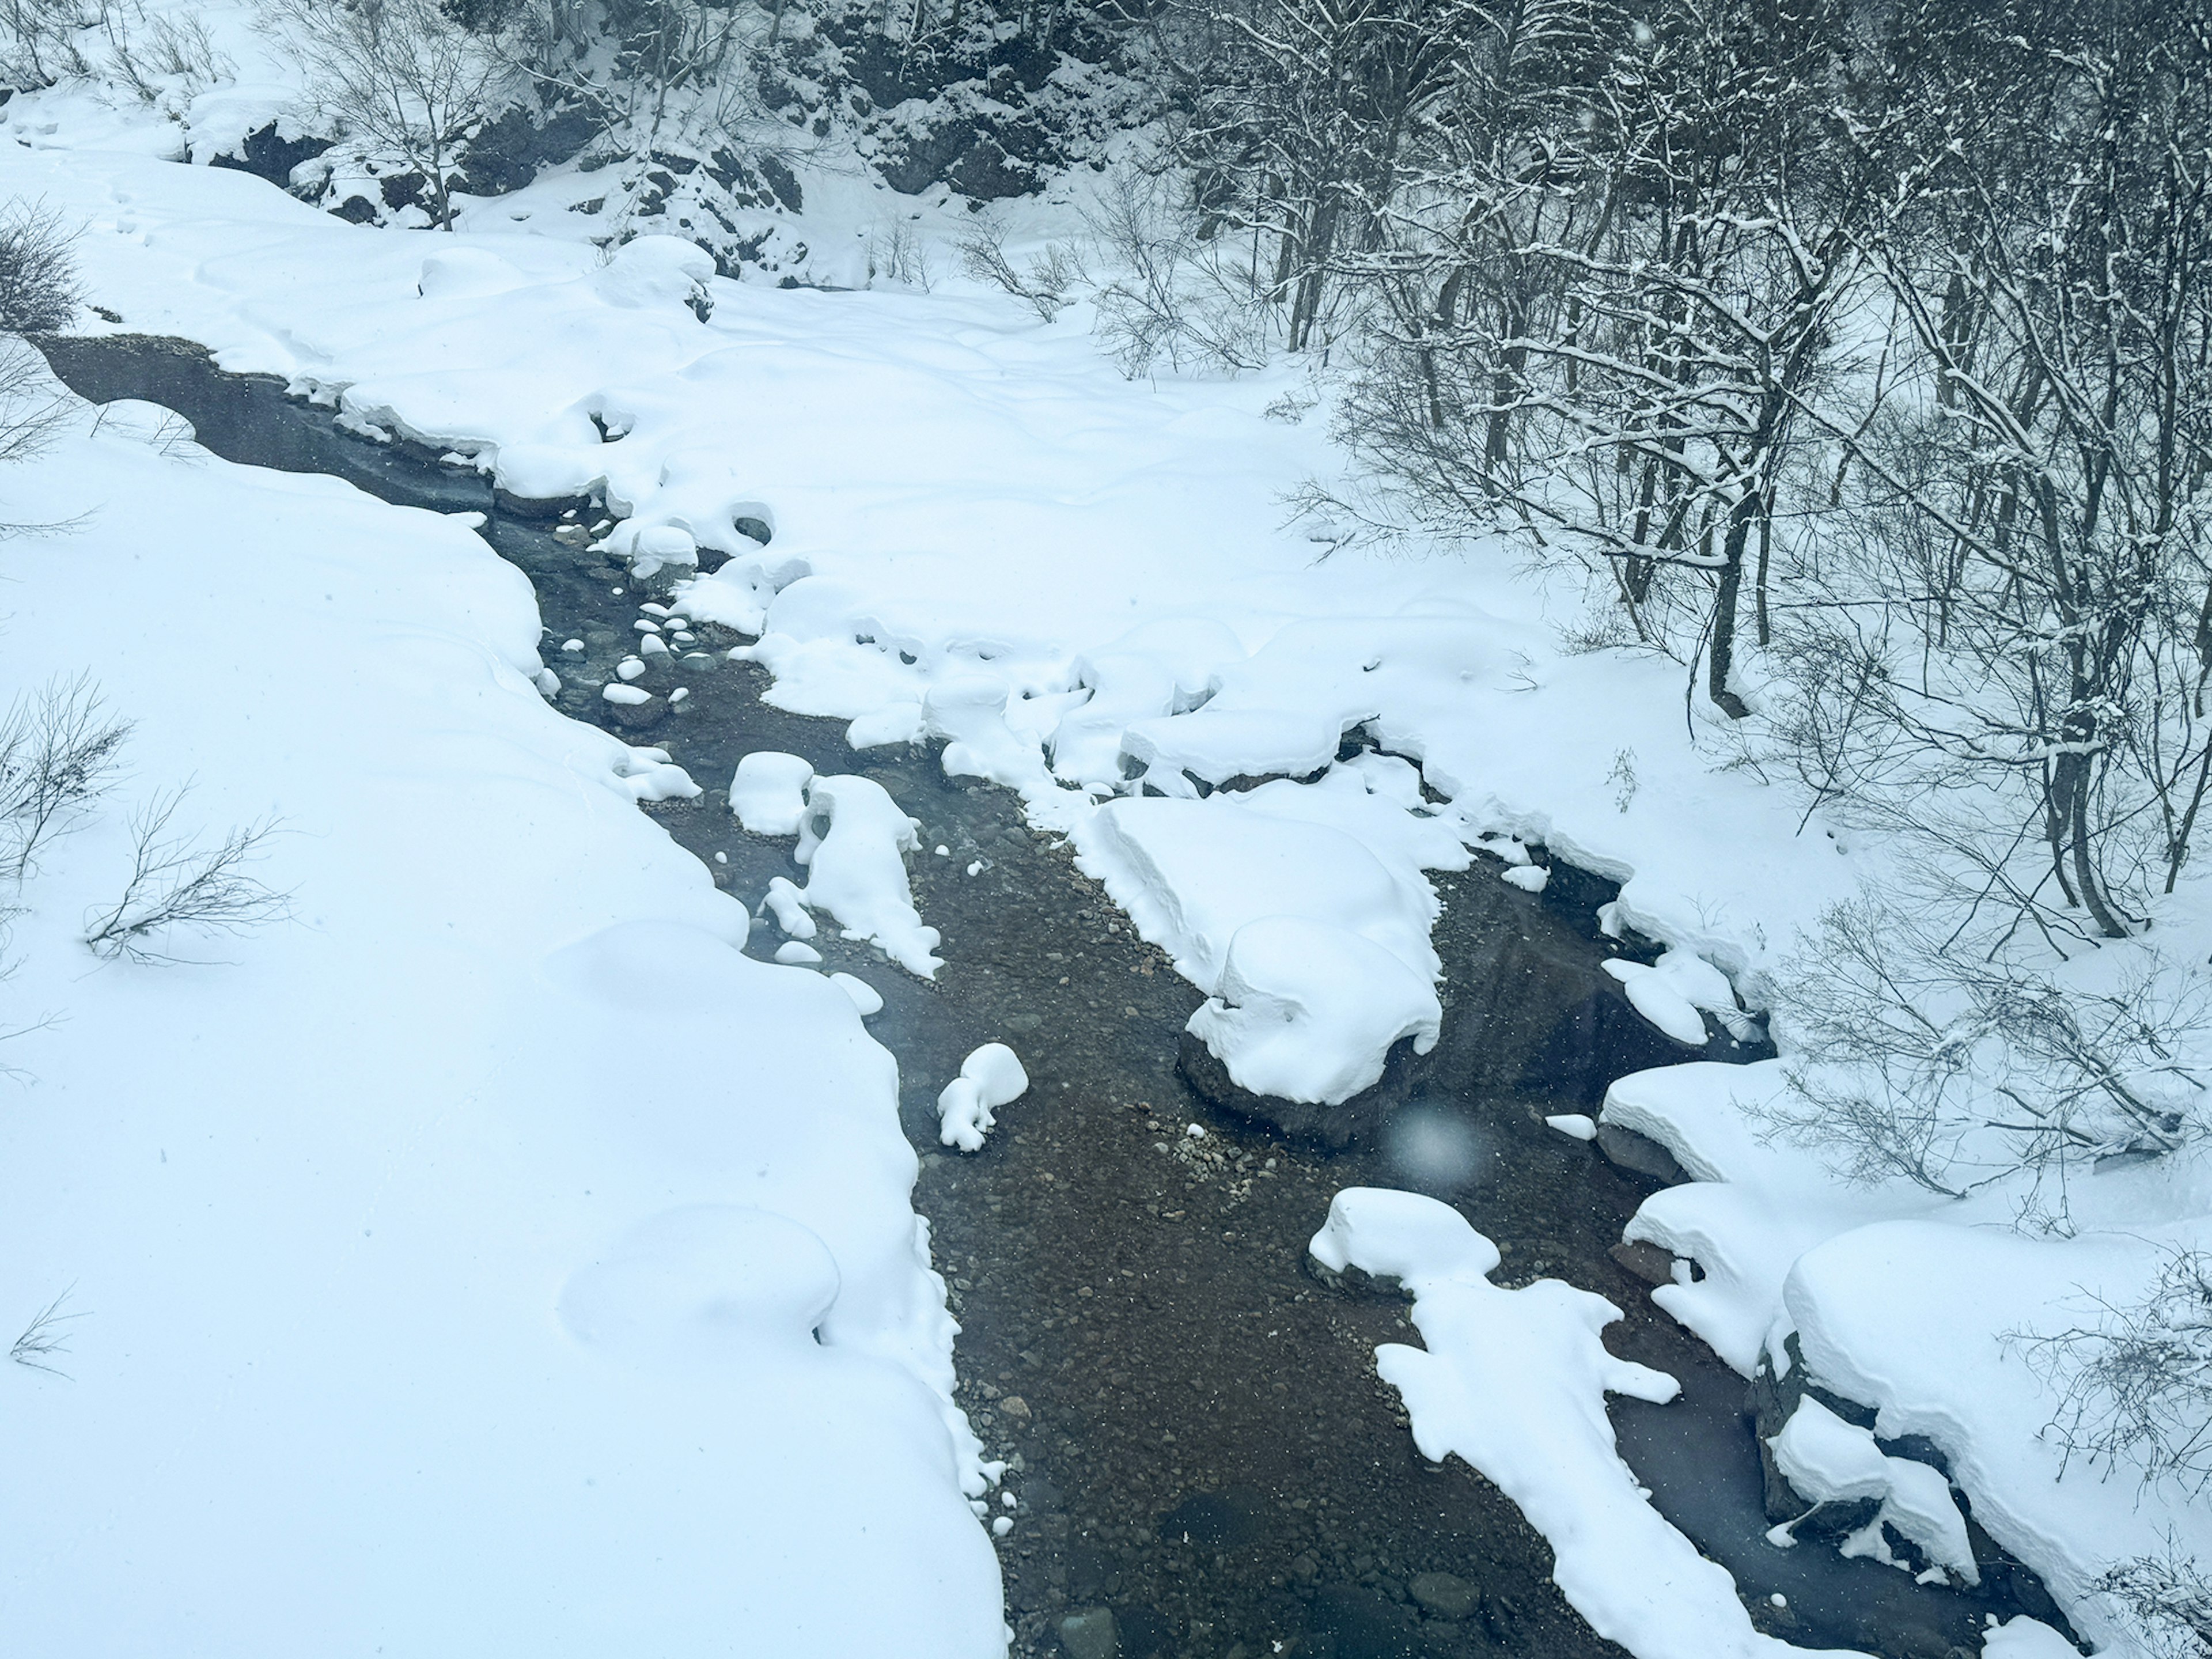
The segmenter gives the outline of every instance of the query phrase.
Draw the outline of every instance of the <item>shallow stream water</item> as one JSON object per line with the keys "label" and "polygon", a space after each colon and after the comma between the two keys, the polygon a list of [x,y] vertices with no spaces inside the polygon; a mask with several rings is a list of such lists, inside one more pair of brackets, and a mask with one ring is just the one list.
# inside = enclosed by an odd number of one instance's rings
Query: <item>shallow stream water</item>
{"label": "shallow stream water", "polygon": [[[1322,1282],[1304,1254],[1335,1190],[1357,1183],[1416,1187],[1451,1200],[1504,1251],[1503,1284],[1551,1274],[1607,1296],[1626,1312],[1608,1346],[1682,1380],[1684,1398],[1665,1407],[1614,1402],[1623,1452],[1668,1516],[1733,1572],[1757,1623],[1790,1641],[1920,1659],[1976,1650],[1983,1620],[2021,1610],[2005,1581],[1966,1595],[1818,1547],[1771,1548],[1741,1381],[1649,1304],[1646,1285],[1613,1259],[1623,1224],[1656,1183],[1542,1126],[1543,1113],[1592,1107],[1589,1054],[1557,1076],[1500,1076],[1485,1060],[1509,1035],[1519,979],[1589,968],[1613,949],[1594,928],[1595,883],[1562,877],[1548,902],[1507,886],[1489,865],[1442,879],[1446,1042],[1419,1075],[1406,1132],[1329,1154],[1206,1108],[1176,1072],[1178,1036],[1200,998],[1005,790],[945,777],[932,749],[848,750],[842,723],[787,714],[764,702],[765,676],[722,655],[738,636],[701,625],[693,655],[655,659],[647,685],[690,696],[628,741],[664,747],[708,793],[647,809],[732,891],[757,906],[771,875],[797,876],[789,842],[745,836],[728,812],[726,784],[741,755],[771,748],[880,781],[925,827],[914,893],[948,964],[927,983],[823,927],[824,967],[858,973],[886,999],[871,1028],[900,1060],[902,1123],[924,1158],[916,1194],[959,1320],[960,1397],[991,1455],[1009,1459],[1013,1528],[999,1543],[1017,1655],[1058,1654],[1067,1614],[1110,1607],[1122,1659],[1383,1659],[1383,1656],[1592,1656],[1621,1651],[1593,1634],[1550,1583],[1551,1551],[1504,1498],[1463,1463],[1427,1464],[1372,1361],[1378,1341],[1416,1341],[1398,1296]],[[500,511],[481,477],[349,434],[269,380],[227,376],[183,343],[129,337],[45,343],[58,373],[88,398],[143,398],[178,410],[217,455],[265,466],[335,473],[392,501],[491,514],[484,535],[536,585],[563,712],[615,728],[599,689],[633,645],[643,589],[547,520]],[[979,1155],[939,1150],[933,1099],[968,1051],[997,1039],[1018,1048],[1034,1081]],[[781,937],[763,921],[748,949],[769,956]]]}

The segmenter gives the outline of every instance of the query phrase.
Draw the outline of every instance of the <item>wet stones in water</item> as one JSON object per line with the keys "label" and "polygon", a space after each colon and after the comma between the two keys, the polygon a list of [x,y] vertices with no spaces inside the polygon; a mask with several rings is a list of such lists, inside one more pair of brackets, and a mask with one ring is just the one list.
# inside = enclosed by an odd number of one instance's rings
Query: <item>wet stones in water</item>
{"label": "wet stones in water", "polygon": [[1058,1631],[1062,1648],[1070,1659],[1118,1659],[1120,1645],[1115,1615],[1109,1609],[1097,1607],[1067,1615],[1060,1621]]}
{"label": "wet stones in water", "polygon": [[[1176,1070],[1200,1097],[1225,1113],[1334,1150],[1367,1143],[1416,1095],[1468,1098],[1513,1094],[1587,1107],[1598,1103],[1612,1080],[1630,1073],[1694,1059],[1747,1060],[1765,1053],[1718,1036],[1703,1048],[1680,1042],[1638,1015],[1619,982],[1602,971],[1594,945],[1559,913],[1503,883],[1474,881],[1458,887],[1447,920],[1454,938],[1439,939],[1449,965],[1442,1041],[1431,1054],[1415,1056],[1407,1040],[1394,1047],[1379,1082],[1337,1105],[1293,1102],[1244,1090],[1203,1043],[1186,1032],[1180,1041]],[[1654,1146],[1657,1159],[1614,1160],[1670,1182],[1685,1178],[1662,1151]]]}
{"label": "wet stones in water", "polygon": [[1158,1531],[1162,1539],[1179,1539],[1208,1549],[1232,1548],[1254,1542],[1261,1534],[1264,1502],[1258,1493],[1231,1488],[1218,1492],[1193,1492],[1159,1519]]}
{"label": "wet stones in water", "polygon": [[1181,1036],[1176,1070],[1202,1099],[1232,1115],[1273,1127],[1285,1134],[1337,1150],[1371,1139],[1377,1129],[1411,1096],[1413,1064],[1410,1038],[1395,1044],[1386,1060],[1383,1077],[1370,1087],[1336,1104],[1292,1101],[1247,1090],[1233,1079],[1224,1064],[1195,1036],[1187,1030]]}
{"label": "wet stones in water", "polygon": [[1431,1616],[1449,1620],[1463,1619],[1474,1611],[1480,1596],[1476,1585],[1449,1573],[1431,1571],[1416,1575],[1407,1586],[1412,1600]]}

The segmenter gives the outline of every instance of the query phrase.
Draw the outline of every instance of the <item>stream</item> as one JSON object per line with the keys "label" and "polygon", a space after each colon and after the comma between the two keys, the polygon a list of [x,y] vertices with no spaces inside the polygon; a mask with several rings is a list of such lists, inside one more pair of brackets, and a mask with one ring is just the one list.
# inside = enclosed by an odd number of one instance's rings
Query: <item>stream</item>
{"label": "stream", "polygon": [[[1541,897],[1507,885],[1490,863],[1442,878],[1444,1041],[1413,1073],[1393,1132],[1330,1152],[1207,1106],[1176,1070],[1181,1027],[1201,999],[1004,788],[945,777],[933,746],[849,750],[842,725],[769,706],[764,673],[723,656],[742,637],[702,623],[689,655],[653,658],[645,686],[690,693],[644,730],[623,730],[599,690],[632,646],[644,589],[556,523],[497,503],[482,477],[349,434],[270,378],[228,376],[185,342],[126,336],[40,342],[60,377],[93,402],[137,397],[177,410],[216,455],[268,468],[333,473],[389,501],[489,514],[483,535],[535,585],[562,712],[665,750],[707,789],[699,799],[646,808],[730,890],[756,905],[772,875],[798,876],[788,842],[746,836],[728,811],[726,784],[740,756],[769,748],[878,781],[951,855],[912,860],[915,904],[944,936],[945,969],[925,983],[823,925],[824,968],[857,973],[885,998],[870,1029],[899,1058],[902,1122],[922,1159],[916,1194],[958,1321],[959,1399],[1018,1502],[1000,1549],[1017,1656],[1078,1652],[1068,1615],[1110,1607],[1121,1659],[1393,1659],[1619,1655],[1568,1607],[1550,1578],[1551,1551],[1506,1499],[1464,1463],[1427,1464],[1373,1362],[1377,1342],[1412,1340],[1404,1298],[1373,1286],[1324,1284],[1304,1254],[1335,1190],[1358,1184],[1418,1188],[1453,1202],[1503,1251],[1502,1285],[1557,1275],[1625,1309],[1607,1346],[1681,1379],[1683,1397],[1666,1407],[1613,1401],[1622,1452],[1667,1516],[1731,1571],[1758,1626],[1791,1641],[1911,1659],[1978,1653],[1983,1622],[2049,1606],[2024,1570],[1989,1571],[1978,1593],[1918,1585],[1901,1571],[1815,1545],[1772,1548],[1742,1380],[1650,1304],[1647,1282],[1614,1257],[1623,1225],[1657,1182],[1542,1125],[1545,1112],[1592,1110],[1607,1079],[1660,1058],[1596,964],[1620,949],[1598,934],[1594,912],[1612,890],[1562,866]],[[974,1047],[1000,1039],[1017,1048],[1033,1080],[978,1155],[939,1149],[934,1097]],[[763,922],[747,950],[767,957],[782,937]]]}

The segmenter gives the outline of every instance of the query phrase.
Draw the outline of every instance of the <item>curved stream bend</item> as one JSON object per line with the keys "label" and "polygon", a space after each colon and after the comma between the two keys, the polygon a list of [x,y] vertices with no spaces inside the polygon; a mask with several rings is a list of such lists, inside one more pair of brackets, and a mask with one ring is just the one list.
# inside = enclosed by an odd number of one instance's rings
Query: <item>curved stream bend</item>
{"label": "curved stream bend", "polygon": [[[1926,1659],[1977,1650],[1983,1618],[2049,1605],[2025,1574],[1993,1573],[1979,1595],[1923,1587],[1875,1563],[1769,1547],[1742,1382],[1662,1315],[1611,1252],[1651,1182],[1540,1126],[1541,1111],[1585,1109],[1607,1059],[1581,1041],[1580,1087],[1564,1097],[1540,1075],[1498,1076],[1499,1047],[1540,1057],[1547,1034],[1503,1029],[1538,980],[1594,971],[1609,949],[1589,927],[1589,882],[1557,879],[1548,905],[1476,870],[1438,882],[1447,908],[1435,939],[1446,966],[1445,1042],[1417,1079],[1433,1133],[1459,1156],[1410,1168],[1381,1146],[1327,1156],[1207,1110],[1175,1072],[1176,1038],[1199,998],[1058,847],[1029,831],[1007,791],[950,780],[925,748],[849,751],[841,726],[769,708],[761,675],[715,650],[676,667],[692,695],[647,734],[705,783],[728,778],[743,753],[775,748],[881,781],[954,856],[915,860],[916,902],[947,941],[939,981],[919,982],[865,947],[824,937],[825,968],[859,972],[886,998],[875,1032],[901,1059],[903,1122],[925,1158],[917,1194],[961,1321],[962,1401],[993,1455],[1009,1458],[1013,1526],[1000,1545],[1017,1654],[1055,1654],[1069,1614],[1111,1608],[1121,1659],[1514,1656],[1525,1659],[1618,1655],[1567,1607],[1550,1578],[1550,1552],[1511,1504],[1465,1465],[1428,1466],[1413,1449],[1396,1395],[1375,1376],[1374,1345],[1408,1335],[1401,1299],[1322,1284],[1307,1272],[1303,1245],[1347,1184],[1419,1186],[1455,1200],[1504,1251],[1503,1284],[1555,1273],[1628,1310],[1608,1345],[1682,1379],[1684,1397],[1665,1408],[1615,1402],[1623,1452],[1669,1517],[1734,1572],[1756,1621],[1791,1641]],[[502,511],[482,478],[349,435],[268,378],[225,376],[198,346],[140,336],[42,343],[61,378],[93,401],[136,396],[179,410],[212,452],[240,463],[336,474],[386,500],[444,511],[485,510],[489,543],[532,578],[550,638],[586,641],[582,657],[550,653],[566,713],[612,726],[598,689],[630,644],[641,590],[546,522]],[[1019,1048],[1035,1083],[981,1154],[958,1158],[937,1151],[934,1093],[974,1046],[1002,1038]],[[701,799],[649,808],[724,885],[752,898],[791,866],[788,844],[744,836],[713,787]]]}

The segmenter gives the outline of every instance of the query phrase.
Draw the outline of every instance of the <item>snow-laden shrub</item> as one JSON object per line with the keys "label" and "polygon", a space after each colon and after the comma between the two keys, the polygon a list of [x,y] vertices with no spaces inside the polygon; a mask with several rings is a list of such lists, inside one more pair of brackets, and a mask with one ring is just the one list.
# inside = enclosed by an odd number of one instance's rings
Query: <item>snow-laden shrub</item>
{"label": "snow-laden shrub", "polygon": [[[1899,1178],[1952,1197],[2025,1173],[2061,1176],[2069,1166],[2161,1157],[2198,1138],[2205,1129],[2203,1070],[2196,1051],[2212,1026],[2212,1003],[2198,975],[2148,954],[2100,990],[2066,982],[1970,935],[1945,936],[1897,906],[1869,897],[1831,908],[1786,968],[1781,998],[1790,1089],[1762,1111],[1774,1131],[1819,1152],[1846,1178],[1871,1182]],[[2063,1181],[2051,1182],[2045,1219],[2063,1222]]]}

